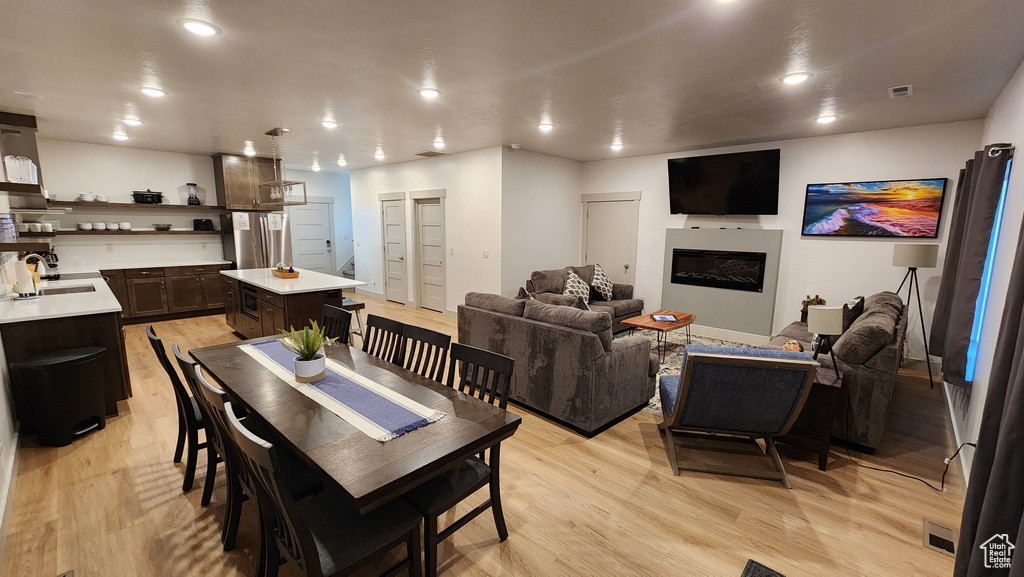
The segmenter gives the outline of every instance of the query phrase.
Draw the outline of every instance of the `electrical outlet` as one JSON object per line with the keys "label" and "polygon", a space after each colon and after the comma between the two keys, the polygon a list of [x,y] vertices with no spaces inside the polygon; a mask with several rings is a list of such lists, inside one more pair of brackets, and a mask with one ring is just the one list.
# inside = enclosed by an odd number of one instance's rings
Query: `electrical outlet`
{"label": "electrical outlet", "polygon": [[201,242],[201,250],[207,250],[207,242]]}
{"label": "electrical outlet", "polygon": [[350,237],[346,234],[347,235],[343,235],[343,240],[348,241]]}
{"label": "electrical outlet", "polygon": [[450,255],[454,255],[454,248],[450,248]]}
{"label": "electrical outlet", "polygon": [[488,249],[484,249],[483,252],[483,258],[489,258],[489,251]]}
{"label": "electrical outlet", "polygon": [[371,281],[371,286],[375,286],[376,284],[376,280],[374,279],[372,280]]}
{"label": "electrical outlet", "polygon": [[113,244],[106,244],[105,246],[106,252],[114,252],[114,248]]}
{"label": "electrical outlet", "polygon": [[355,241],[355,246],[358,247],[360,246],[360,241],[358,240]]}

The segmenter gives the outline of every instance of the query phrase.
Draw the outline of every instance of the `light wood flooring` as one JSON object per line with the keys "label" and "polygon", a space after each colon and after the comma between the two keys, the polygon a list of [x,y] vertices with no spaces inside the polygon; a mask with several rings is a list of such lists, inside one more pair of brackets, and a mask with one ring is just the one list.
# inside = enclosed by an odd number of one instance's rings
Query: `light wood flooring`
{"label": "light wood flooring", "polygon": [[[819,472],[809,455],[786,450],[783,457],[794,487],[788,491],[778,482],[685,472],[672,476],[653,415],[641,411],[590,440],[520,408],[509,406],[524,417],[517,434],[503,444],[502,493],[510,539],[499,544],[491,516],[484,513],[441,546],[441,573],[447,577],[475,575],[635,575],[738,576],[750,557],[792,577],[806,575],[949,575],[952,571],[952,559],[921,547],[922,517],[957,526],[962,504],[962,483],[956,467],[947,476],[949,491],[940,495],[916,481],[858,467],[834,448],[827,472]],[[183,466],[171,464],[177,421],[171,388],[146,339],[143,325],[127,326],[127,345],[134,395],[102,432],[93,433],[64,448],[39,448],[31,438],[23,439],[2,577],[52,577],[73,568],[76,577],[252,575],[257,554],[254,507],[246,504],[236,550],[224,553],[218,540],[226,495],[221,477],[210,508],[199,507],[206,458],[200,457],[196,488],[186,495],[180,491]],[[885,446],[875,457],[852,453],[860,462],[922,476],[937,485],[952,442],[940,388],[928,389],[927,378],[914,371],[901,376],[894,395]],[[184,349],[234,341],[221,316],[160,322],[154,327],[166,344],[177,343]],[[367,311],[455,334],[455,319],[359,296],[367,302]],[[281,575],[295,575],[293,568],[284,566]]]}

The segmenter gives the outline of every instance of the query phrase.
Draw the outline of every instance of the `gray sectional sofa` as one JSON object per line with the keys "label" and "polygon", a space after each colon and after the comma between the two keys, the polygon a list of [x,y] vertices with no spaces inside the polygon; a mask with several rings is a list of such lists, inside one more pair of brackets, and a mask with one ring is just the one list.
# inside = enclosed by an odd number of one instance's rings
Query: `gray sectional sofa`
{"label": "gray sectional sofa", "polygon": [[[595,290],[591,290],[589,308],[594,311],[605,311],[612,317],[612,333],[618,333],[630,328],[622,325],[620,321],[643,314],[644,301],[633,298],[633,285],[613,284],[612,291],[613,299],[605,302]],[[573,306],[577,298],[562,295],[567,277],[566,269],[536,271],[532,272],[525,288],[536,299],[549,304]],[[567,267],[575,271],[588,285],[592,285],[594,274],[594,264],[580,267]]]}
{"label": "gray sectional sofa", "polygon": [[495,294],[467,293],[464,305],[458,306],[458,342],[513,357],[516,363],[510,390],[510,400],[567,424],[582,435],[591,436],[607,425],[645,406],[654,393],[656,376],[660,367],[657,356],[651,353],[651,343],[646,337],[636,336],[613,340],[611,315],[607,312],[579,310],[573,307],[547,304],[533,299],[512,299]]}
{"label": "gray sectional sofa", "polygon": [[[843,382],[836,404],[833,436],[859,446],[863,449],[874,450],[881,446],[897,372],[901,364],[907,324],[907,309],[899,295],[886,291],[844,305],[844,333],[835,342],[833,349]],[[770,346],[780,346],[790,339],[800,341],[809,352],[813,337],[803,322],[793,322],[770,340]],[[821,354],[818,359],[823,367],[832,368],[832,361],[829,355]],[[817,417],[805,414],[800,417],[816,421]]]}

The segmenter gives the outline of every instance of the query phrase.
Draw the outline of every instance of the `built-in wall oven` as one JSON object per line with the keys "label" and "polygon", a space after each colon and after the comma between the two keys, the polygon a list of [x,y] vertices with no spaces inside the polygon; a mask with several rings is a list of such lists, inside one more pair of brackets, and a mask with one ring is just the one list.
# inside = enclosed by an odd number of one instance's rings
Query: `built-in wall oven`
{"label": "built-in wall oven", "polygon": [[255,288],[245,284],[240,284],[241,302],[241,312],[245,315],[255,320],[259,321],[259,315],[257,291]]}

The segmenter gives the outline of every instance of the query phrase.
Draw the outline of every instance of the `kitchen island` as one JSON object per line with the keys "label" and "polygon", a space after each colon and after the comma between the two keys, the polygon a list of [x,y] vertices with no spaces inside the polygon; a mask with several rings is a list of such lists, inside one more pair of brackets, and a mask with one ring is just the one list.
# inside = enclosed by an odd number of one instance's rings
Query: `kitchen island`
{"label": "kitchen island", "polygon": [[271,269],[222,270],[226,321],[229,327],[246,338],[275,335],[291,327],[298,329],[310,324],[311,320],[320,321],[324,303],[340,307],[343,303],[342,290],[366,285],[362,282],[302,269],[293,269],[299,273],[299,278],[285,279],[274,276]]}
{"label": "kitchen island", "polygon": [[[107,416],[118,414],[117,402],[132,396],[122,328],[122,307],[101,275],[96,273],[87,277],[56,281],[39,282],[39,291],[46,293],[32,300],[11,300],[0,302],[0,333],[4,355],[8,364],[26,360],[40,354],[64,349],[88,346],[99,346],[107,349],[102,361],[105,373],[104,403]],[[14,379],[12,390],[16,409],[23,404],[27,383],[21,383]],[[26,429],[31,429],[31,423],[22,423]]]}

